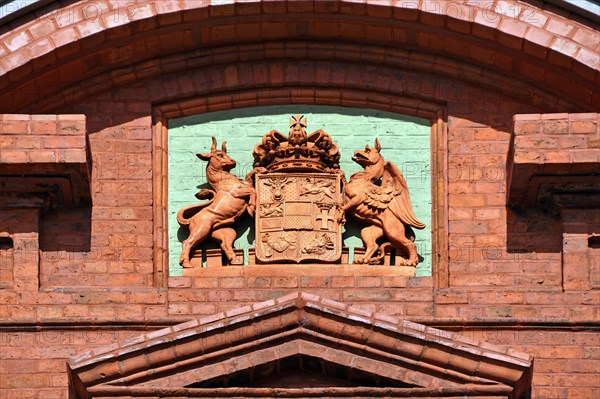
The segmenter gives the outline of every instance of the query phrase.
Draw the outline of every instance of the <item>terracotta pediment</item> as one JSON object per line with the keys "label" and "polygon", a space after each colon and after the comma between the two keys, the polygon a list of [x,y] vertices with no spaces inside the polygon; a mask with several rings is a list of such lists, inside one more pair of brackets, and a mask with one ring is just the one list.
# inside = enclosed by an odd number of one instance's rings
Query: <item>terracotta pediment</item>
{"label": "terracotta pediment", "polygon": [[522,398],[527,394],[531,376],[532,357],[506,348],[470,340],[456,333],[447,332],[380,314],[368,312],[310,294],[295,293],[278,299],[247,306],[149,333],[123,343],[102,348],[69,360],[72,398],[144,397],[301,397],[450,397]]}

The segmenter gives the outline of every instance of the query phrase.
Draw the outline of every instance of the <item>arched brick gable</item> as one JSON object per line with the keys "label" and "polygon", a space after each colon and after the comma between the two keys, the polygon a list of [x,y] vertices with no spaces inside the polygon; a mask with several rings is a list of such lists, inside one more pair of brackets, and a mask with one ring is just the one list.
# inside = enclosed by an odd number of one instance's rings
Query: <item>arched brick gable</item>
{"label": "arched brick gable", "polygon": [[[138,86],[143,75],[147,94],[146,100],[156,103],[179,101],[187,98],[260,89],[274,90],[285,87],[292,87],[322,90],[362,90],[381,95],[401,96],[410,99],[441,103],[450,103],[464,101],[486,91],[543,109],[565,108],[569,109],[576,106],[558,96],[526,83],[511,80],[496,73],[446,59],[441,59],[425,54],[415,55],[399,50],[395,51],[379,47],[352,49],[352,45],[318,44],[307,42],[295,42],[293,46],[287,46],[283,43],[248,44],[223,49],[216,64],[215,55],[208,51],[199,51],[188,54],[163,57],[150,65],[146,63],[105,72],[89,80],[71,85],[60,92],[41,99],[35,104],[39,112],[48,112],[117,87]],[[273,58],[265,59],[265,53],[272,54]],[[19,94],[24,97],[30,91],[24,91]],[[239,60],[240,54],[244,54],[244,60]]]}
{"label": "arched brick gable", "polygon": [[[1,344],[0,396],[42,399],[67,396],[66,358],[91,349],[101,358],[108,344],[117,352],[133,342],[131,333],[166,327],[221,311],[237,318],[240,307],[301,290],[359,308],[358,317],[379,313],[467,334],[471,339],[508,346],[536,357],[531,398],[600,397],[598,357],[600,286],[597,242],[600,211],[583,209],[576,190],[597,178],[600,96],[598,54],[600,50],[597,24],[549,6],[550,0],[472,0],[442,1],[408,0],[263,0],[59,0],[1,26],[0,35],[0,180],[21,183],[24,176],[8,176],[18,167],[20,173],[33,174],[41,161],[53,164],[32,182],[48,181],[77,162],[88,168],[91,205],[44,213],[15,196],[11,185],[0,187],[10,211],[0,211],[0,235],[14,239],[12,248],[0,250],[0,340]],[[431,122],[432,227],[432,241],[437,243],[432,276],[407,277],[390,268],[365,268],[349,265],[322,268],[212,267],[188,271],[182,276],[169,275],[165,224],[173,223],[167,211],[168,123],[178,117],[209,112],[281,104],[338,106],[380,110],[428,118]],[[543,194],[577,180],[572,199],[580,201],[560,219],[541,211],[535,195],[526,209],[513,210],[507,204],[540,188]],[[362,132],[354,137],[349,134],[345,155],[365,144]],[[530,180],[539,170],[563,175]],[[19,193],[41,192],[22,184]],[[584,199],[590,203],[597,197],[584,191]],[[559,205],[571,195],[558,192]],[[220,140],[232,132],[216,129]],[[265,125],[255,131],[262,134],[273,127]],[[358,335],[370,328],[347,330]]]}
{"label": "arched brick gable", "polygon": [[[341,58],[353,63],[365,63],[374,42],[383,49],[368,64],[377,65],[404,59],[422,61],[408,68],[422,72],[442,73],[459,80],[467,76],[480,76],[483,84],[507,87],[498,83],[506,75],[536,86],[538,95],[553,97],[554,107],[572,110],[593,109],[600,101],[593,89],[598,83],[597,35],[595,31],[579,23],[531,6],[500,1],[495,3],[406,1],[319,1],[219,2],[179,1],[165,0],[145,3],[117,10],[107,2],[71,2],[56,10],[42,12],[39,18],[4,28],[0,50],[0,64],[6,72],[1,83],[3,111],[10,112],[35,109],[36,100],[48,101],[53,96],[62,97],[66,103],[94,93],[80,89],[88,79],[96,79],[94,85],[103,89],[162,72],[165,56],[178,54],[184,59],[172,60],[171,68],[192,68],[193,62],[184,56],[197,49],[206,49],[211,54],[197,54],[202,58],[208,57],[213,65],[237,64],[253,57],[274,58],[285,57],[296,51],[296,58],[309,57],[321,47],[334,59]],[[346,54],[340,43],[364,44],[361,51]],[[227,61],[222,49],[232,45],[247,47],[234,49],[235,59]],[[293,49],[296,40],[305,40],[311,43],[310,51]],[[265,42],[280,43],[286,51],[266,51]]]}

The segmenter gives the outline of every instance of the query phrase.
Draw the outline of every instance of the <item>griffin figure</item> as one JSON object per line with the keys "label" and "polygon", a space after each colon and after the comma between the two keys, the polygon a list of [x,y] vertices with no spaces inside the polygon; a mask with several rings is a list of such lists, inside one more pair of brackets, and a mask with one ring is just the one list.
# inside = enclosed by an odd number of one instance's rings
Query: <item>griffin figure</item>
{"label": "griffin figure", "polygon": [[[408,255],[408,259],[403,259],[402,264],[408,266],[416,266],[419,260],[414,239],[414,232],[412,228],[422,229],[427,227],[417,219],[413,211],[406,181],[397,166],[391,162],[386,162],[380,153],[381,146],[377,138],[373,149],[367,145],[364,150],[359,150],[355,152],[352,160],[363,167],[364,171],[358,172],[352,175],[344,190],[344,204],[341,208],[340,222],[345,223],[344,216],[345,212],[358,221],[369,225],[361,230],[361,237],[366,248],[364,257],[358,257],[354,259],[354,263],[363,264],[377,264],[383,259],[385,247],[390,245],[397,248],[404,249]],[[383,237],[390,241],[379,246],[376,241]]]}

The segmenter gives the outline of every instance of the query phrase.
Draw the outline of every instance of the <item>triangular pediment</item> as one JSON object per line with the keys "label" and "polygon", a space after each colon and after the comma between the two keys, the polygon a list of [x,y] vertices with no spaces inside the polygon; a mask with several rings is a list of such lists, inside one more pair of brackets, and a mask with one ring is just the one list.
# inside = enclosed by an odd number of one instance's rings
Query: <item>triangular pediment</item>
{"label": "triangular pediment", "polygon": [[[232,373],[201,381],[187,386],[197,388],[225,388],[248,387],[285,388],[328,387],[401,387],[406,388],[419,387],[396,379],[376,374],[368,370],[362,370],[350,365],[328,360],[323,357],[318,357],[302,354],[298,354],[279,359],[272,360],[243,369],[237,370]],[[301,346],[301,341],[291,344]]]}
{"label": "triangular pediment", "polygon": [[381,314],[373,313],[306,293],[295,293],[281,298],[202,318],[143,335],[127,342],[99,349],[70,360],[69,364],[73,398],[102,398],[114,396],[169,397],[267,396],[318,396],[326,388],[327,396],[452,397],[487,396],[497,398],[518,398],[529,389],[532,357],[496,346],[467,339],[459,334],[447,332]]}

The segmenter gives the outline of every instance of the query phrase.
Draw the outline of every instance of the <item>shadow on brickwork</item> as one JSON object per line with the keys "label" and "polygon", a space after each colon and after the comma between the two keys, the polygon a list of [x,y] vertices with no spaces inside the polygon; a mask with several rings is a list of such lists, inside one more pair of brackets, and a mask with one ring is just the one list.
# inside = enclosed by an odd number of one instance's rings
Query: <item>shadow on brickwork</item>
{"label": "shadow on brickwork", "polygon": [[521,253],[525,254],[544,253],[560,253],[562,250],[562,237],[561,222],[559,218],[554,217],[547,213],[536,209],[526,209],[522,210],[507,208],[507,251],[510,253]]}
{"label": "shadow on brickwork", "polygon": [[40,228],[40,250],[45,251],[60,251],[76,253],[89,252],[91,248],[91,207],[67,209],[54,210],[45,214],[42,218]]}

